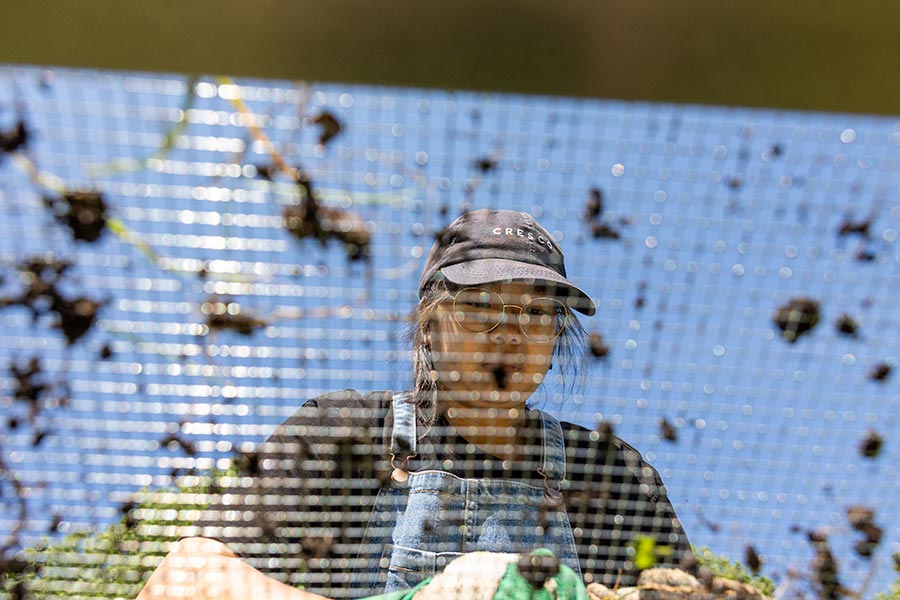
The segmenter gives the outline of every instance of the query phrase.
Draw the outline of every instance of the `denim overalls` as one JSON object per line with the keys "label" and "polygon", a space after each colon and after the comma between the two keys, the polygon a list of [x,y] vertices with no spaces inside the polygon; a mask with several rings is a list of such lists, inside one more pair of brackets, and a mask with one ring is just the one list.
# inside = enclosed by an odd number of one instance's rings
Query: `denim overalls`
{"label": "denim overalls", "polygon": [[409,394],[396,394],[393,398],[393,425],[391,435],[391,464],[394,468],[391,479],[381,487],[366,528],[355,577],[354,595],[371,595],[408,588],[440,571],[452,559],[464,553],[476,551],[527,552],[539,547],[547,548],[580,575],[580,569],[571,527],[561,498],[560,487],[565,475],[564,441],[559,421],[545,413],[540,413],[542,425],[542,446],[540,474],[544,477],[544,485],[539,487],[515,480],[491,479],[465,479],[444,471],[427,469],[407,473],[409,459],[417,453],[415,408]]}

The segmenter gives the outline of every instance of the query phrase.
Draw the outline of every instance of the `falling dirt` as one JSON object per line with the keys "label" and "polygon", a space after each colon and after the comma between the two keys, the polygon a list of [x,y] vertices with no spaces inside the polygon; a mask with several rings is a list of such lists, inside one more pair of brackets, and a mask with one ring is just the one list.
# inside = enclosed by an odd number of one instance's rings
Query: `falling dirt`
{"label": "falling dirt", "polygon": [[793,299],[788,303],[778,308],[774,316],[774,321],[782,333],[782,338],[791,343],[795,342],[798,337],[814,329],[820,319],[820,307],[819,302],[805,297],[798,297]]}

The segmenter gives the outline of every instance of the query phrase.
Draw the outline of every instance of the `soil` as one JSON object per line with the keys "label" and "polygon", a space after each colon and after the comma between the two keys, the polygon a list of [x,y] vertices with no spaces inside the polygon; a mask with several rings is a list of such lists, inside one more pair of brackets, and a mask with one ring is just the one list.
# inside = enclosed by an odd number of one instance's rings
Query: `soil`
{"label": "soil", "polygon": [[602,334],[598,332],[591,332],[588,337],[588,347],[591,355],[596,358],[606,358],[610,353],[610,349],[607,344],[606,344]]}
{"label": "soil", "polygon": [[102,194],[95,190],[66,191],[61,198],[44,197],[44,202],[53,213],[54,218],[61,223],[67,225],[71,231],[73,239],[91,243],[97,241],[104,232],[108,217],[108,209]]}
{"label": "soil", "polygon": [[370,254],[371,235],[363,218],[354,212],[342,209],[320,206],[313,191],[312,181],[300,170],[296,181],[301,190],[301,200],[299,204],[286,207],[283,212],[283,222],[286,229],[298,239],[315,238],[324,246],[332,239],[342,242],[348,259],[352,261],[363,260],[368,261]]}
{"label": "soil", "polygon": [[322,145],[326,145],[342,131],[343,127],[341,123],[331,112],[325,111],[312,118],[311,122],[319,127],[320,131],[318,139],[318,143]]}
{"label": "soil", "polygon": [[18,265],[22,280],[27,285],[19,296],[0,298],[0,307],[19,305],[28,309],[35,320],[43,314],[54,313],[58,316],[53,327],[62,331],[69,345],[73,344],[89,332],[95,323],[102,303],[84,296],[73,298],[67,298],[56,288],[67,269],[71,266],[71,262],[45,257],[35,257],[24,261]]}
{"label": "soil", "polygon": [[782,336],[786,341],[793,343],[802,335],[814,329],[820,319],[820,307],[819,302],[805,297],[798,297],[793,299],[788,303],[778,308],[774,316],[774,322],[782,332]]}
{"label": "soil", "polygon": [[10,153],[26,147],[30,136],[29,130],[24,120],[19,119],[14,127],[4,131],[0,131],[0,152],[5,153]]}
{"label": "soil", "polygon": [[246,336],[252,335],[256,331],[269,325],[266,321],[256,317],[241,308],[240,304],[233,301],[217,299],[211,299],[204,303],[209,305],[208,315],[205,322],[210,331],[219,331],[230,330]]}

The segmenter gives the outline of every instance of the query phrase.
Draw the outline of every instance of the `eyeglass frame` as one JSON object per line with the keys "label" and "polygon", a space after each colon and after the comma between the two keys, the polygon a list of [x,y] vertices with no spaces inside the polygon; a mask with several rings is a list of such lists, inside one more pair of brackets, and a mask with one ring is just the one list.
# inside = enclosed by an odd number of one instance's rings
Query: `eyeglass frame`
{"label": "eyeglass frame", "polygon": [[[515,322],[520,332],[528,339],[536,343],[544,344],[553,342],[561,336],[567,325],[570,314],[569,308],[560,300],[551,296],[537,296],[524,305],[520,305],[504,302],[502,296],[497,292],[477,286],[468,286],[455,291],[452,295],[451,315],[455,323],[463,329],[471,333],[490,333],[503,323],[502,316],[506,314],[506,307],[518,308],[518,312]],[[499,314],[501,318],[488,329],[481,331],[471,329],[462,324],[457,317],[456,303],[459,295],[466,290],[481,290],[498,296],[503,307]],[[539,340],[527,335],[519,319],[524,313],[524,308],[536,300],[541,299],[552,300],[562,308],[562,322],[558,326],[554,334],[548,340]],[[559,318],[560,313],[556,312],[556,317]]]}

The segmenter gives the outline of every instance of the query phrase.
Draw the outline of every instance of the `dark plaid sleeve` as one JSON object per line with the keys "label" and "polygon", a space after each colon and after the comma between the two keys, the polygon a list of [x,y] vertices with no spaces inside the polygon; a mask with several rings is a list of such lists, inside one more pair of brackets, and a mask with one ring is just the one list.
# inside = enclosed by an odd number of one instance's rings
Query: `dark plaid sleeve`
{"label": "dark plaid sleeve", "polygon": [[567,440],[567,467],[569,488],[566,492],[566,504],[581,562],[582,570],[588,580],[592,579],[611,586],[618,581],[620,586],[634,585],[638,573],[633,561],[636,544],[652,540],[658,566],[677,566],[688,563],[691,552],[689,541],[666,494],[666,490],[656,470],[646,462],[636,450],[610,432],[592,431],[565,423]]}
{"label": "dark plaid sleeve", "polygon": [[191,534],[214,538],[225,543],[251,565],[278,579],[330,597],[340,596],[365,528],[371,506],[386,468],[382,450],[383,423],[390,396],[380,392],[364,396],[351,390],[329,394],[309,401],[287,420],[255,451],[239,457],[240,475],[227,479],[225,489],[213,497],[212,503],[191,530]]}

